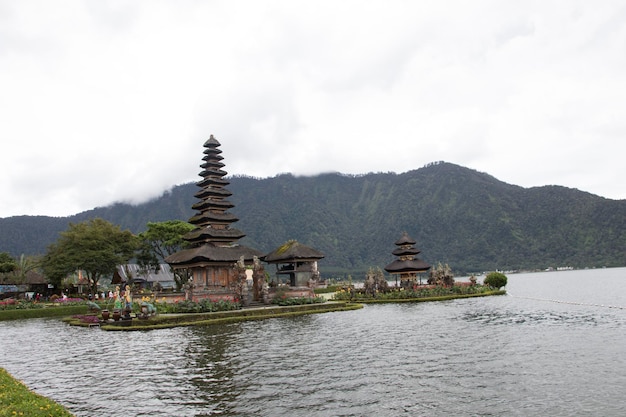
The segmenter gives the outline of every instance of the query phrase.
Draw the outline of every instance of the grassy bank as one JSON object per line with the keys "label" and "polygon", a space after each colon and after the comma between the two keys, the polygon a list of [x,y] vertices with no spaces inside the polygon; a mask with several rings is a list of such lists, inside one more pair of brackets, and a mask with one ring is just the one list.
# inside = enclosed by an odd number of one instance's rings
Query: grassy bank
{"label": "grassy bank", "polygon": [[57,317],[62,317],[75,314],[82,314],[88,312],[88,307],[84,304],[82,305],[61,306],[51,305],[45,306],[41,308],[26,309],[22,309],[0,310],[0,321],[11,320],[34,318]]}
{"label": "grassy bank", "polygon": [[[174,314],[163,314],[147,319],[133,319],[129,326],[122,322],[114,322],[100,323],[101,330],[122,331],[150,330],[186,326],[215,325],[283,317],[291,317],[303,315],[352,310],[363,308],[361,304],[342,302],[329,302],[325,303],[279,307],[279,306],[219,312]],[[79,318],[70,317],[63,320],[72,325],[89,326],[90,322],[84,322]]]}
{"label": "grassy bank", "polygon": [[51,400],[35,393],[30,390],[22,383],[14,378],[4,369],[0,367],[0,417],[13,417],[18,416],[41,417],[72,417],[73,415],[62,406]]}

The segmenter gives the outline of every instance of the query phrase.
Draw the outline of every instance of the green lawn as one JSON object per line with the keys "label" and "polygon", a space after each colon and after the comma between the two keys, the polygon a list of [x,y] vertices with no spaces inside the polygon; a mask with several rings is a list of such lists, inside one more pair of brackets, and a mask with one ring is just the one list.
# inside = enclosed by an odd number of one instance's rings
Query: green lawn
{"label": "green lawn", "polygon": [[77,314],[83,314],[89,311],[88,306],[84,305],[58,306],[47,306],[42,308],[24,309],[14,309],[0,310],[0,321],[9,320],[13,320],[33,318],[54,317],[62,317]]}
{"label": "green lawn", "polygon": [[5,369],[0,368],[0,417],[13,417],[17,416],[40,417],[72,417],[73,415],[62,406],[47,398],[33,392],[21,382],[12,377]]}

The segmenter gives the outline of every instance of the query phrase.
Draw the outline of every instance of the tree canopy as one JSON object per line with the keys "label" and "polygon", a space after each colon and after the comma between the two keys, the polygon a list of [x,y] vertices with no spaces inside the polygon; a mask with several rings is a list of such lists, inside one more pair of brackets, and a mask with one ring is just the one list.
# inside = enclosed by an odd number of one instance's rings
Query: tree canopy
{"label": "tree canopy", "polygon": [[[183,238],[184,235],[194,229],[194,226],[186,222],[179,220],[171,220],[162,222],[148,222],[146,231],[139,234],[141,245],[137,257],[138,262],[143,268],[152,267],[157,267],[166,257],[179,251],[187,246],[187,242]],[[177,288],[181,289],[188,279],[188,274],[181,271],[174,271],[174,277]]]}
{"label": "tree canopy", "polygon": [[132,258],[137,247],[137,238],[128,230],[122,231],[120,227],[100,218],[76,224],[71,223],[66,231],[61,233],[60,238],[49,247],[42,264],[44,273],[52,283],[58,284],[69,274],[78,270],[84,271],[85,275],[88,280],[91,292],[96,294],[98,283],[101,277],[113,274],[117,266],[128,262]]}
{"label": "tree canopy", "polygon": [[497,272],[491,272],[485,277],[484,282],[485,285],[488,285],[494,288],[499,289],[507,285],[507,278],[503,273]]}
{"label": "tree canopy", "polygon": [[0,252],[0,283],[6,283],[9,276],[14,274],[18,267],[16,260],[9,254],[5,252]]}
{"label": "tree canopy", "polygon": [[18,266],[16,261],[15,260],[11,255],[5,252],[1,252],[0,255],[0,273],[8,273],[12,272],[17,269]]}
{"label": "tree canopy", "polygon": [[170,220],[161,222],[148,222],[146,231],[139,234],[139,238],[145,246],[141,249],[149,249],[153,255],[157,257],[159,261],[163,261],[168,256],[180,250],[185,246],[186,242],[182,237],[187,233],[193,230],[194,226],[186,222],[179,220]]}

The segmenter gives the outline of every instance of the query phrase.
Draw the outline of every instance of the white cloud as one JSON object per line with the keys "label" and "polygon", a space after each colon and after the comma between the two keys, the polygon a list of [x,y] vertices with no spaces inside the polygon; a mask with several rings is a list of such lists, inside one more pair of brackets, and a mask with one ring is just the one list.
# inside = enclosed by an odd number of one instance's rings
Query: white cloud
{"label": "white cloud", "polygon": [[431,161],[445,160],[487,172],[504,181],[524,186],[555,184],[578,188],[608,197],[623,199],[625,114],[626,42],[626,8],[618,1],[595,4],[574,2],[414,2],[410,1],[334,2],[251,2],[75,1],[59,3],[27,1],[0,3],[0,133],[3,143],[0,216],[27,214],[65,215],[122,200],[136,202],[155,196],[173,185],[196,180],[202,155],[202,144],[212,133],[222,142],[227,172],[265,177],[284,172],[307,174],[329,171],[357,173],[414,170]]}

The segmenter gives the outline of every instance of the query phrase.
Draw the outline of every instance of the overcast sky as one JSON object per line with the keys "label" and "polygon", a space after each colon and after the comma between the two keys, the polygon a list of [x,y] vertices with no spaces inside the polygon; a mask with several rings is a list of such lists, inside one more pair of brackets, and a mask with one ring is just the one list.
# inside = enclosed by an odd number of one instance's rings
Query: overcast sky
{"label": "overcast sky", "polygon": [[626,3],[622,1],[297,1],[61,1],[0,0],[0,136],[2,143],[0,186],[0,218],[16,215],[69,215],[117,201],[137,203],[157,196],[174,185],[198,180],[204,142],[212,133],[221,143],[227,173],[269,178],[283,172],[306,175],[332,171],[353,174],[373,172],[405,172],[440,159],[487,173],[505,182],[522,186],[563,185],[613,199],[626,199]]}

